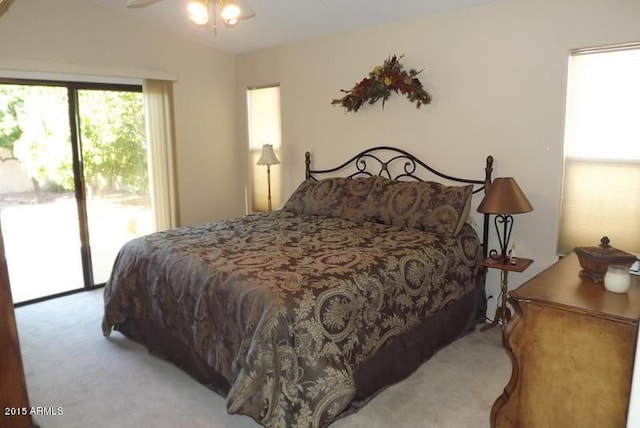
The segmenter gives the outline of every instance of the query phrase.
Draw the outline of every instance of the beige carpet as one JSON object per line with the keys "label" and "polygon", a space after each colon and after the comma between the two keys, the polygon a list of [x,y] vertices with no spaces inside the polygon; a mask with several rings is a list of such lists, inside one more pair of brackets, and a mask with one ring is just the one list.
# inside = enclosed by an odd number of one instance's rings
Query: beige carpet
{"label": "beige carpet", "polygon": [[[199,384],[172,365],[148,354],[145,348],[132,342],[116,332],[109,339],[102,336],[100,325],[102,314],[102,289],[17,308],[16,313],[31,406],[62,408],[62,415],[39,416],[35,419],[44,428],[70,428],[81,427],[103,428],[175,427],[240,428],[259,427],[248,417],[227,414],[224,399]],[[511,374],[510,362],[501,345],[500,332],[498,328],[485,332],[476,332],[461,339],[441,351],[404,381],[385,390],[357,413],[332,423],[332,428],[369,427],[412,427],[475,428],[488,427],[491,406],[506,384]]]}

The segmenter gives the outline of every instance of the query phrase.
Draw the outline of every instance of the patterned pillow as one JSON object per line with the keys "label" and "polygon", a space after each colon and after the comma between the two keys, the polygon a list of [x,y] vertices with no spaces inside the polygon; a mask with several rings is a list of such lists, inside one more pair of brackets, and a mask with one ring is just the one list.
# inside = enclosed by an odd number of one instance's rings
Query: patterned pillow
{"label": "patterned pillow", "polygon": [[377,177],[366,177],[362,178],[330,178],[317,181],[309,179],[302,182],[282,208],[288,211],[299,214],[317,215],[343,218],[356,221],[362,221],[366,219],[362,207]]}
{"label": "patterned pillow", "polygon": [[461,230],[468,218],[471,204],[472,186],[447,186],[434,182],[406,181],[395,181],[384,179],[376,181],[365,203],[365,213],[371,220],[376,222],[428,231],[455,237]]}

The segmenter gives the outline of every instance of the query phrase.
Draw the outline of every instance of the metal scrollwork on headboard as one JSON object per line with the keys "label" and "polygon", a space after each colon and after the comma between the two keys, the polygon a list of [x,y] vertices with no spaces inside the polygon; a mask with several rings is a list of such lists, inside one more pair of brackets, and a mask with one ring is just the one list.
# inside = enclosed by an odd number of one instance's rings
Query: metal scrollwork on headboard
{"label": "metal scrollwork on headboard", "polygon": [[[386,161],[382,161],[379,157],[369,153],[361,153],[355,161],[355,165],[358,170],[359,171],[351,175],[354,176],[361,174],[368,175],[374,175],[368,168],[367,160],[371,160],[377,162],[379,165],[379,171],[376,175],[385,176],[389,179],[396,180],[405,177],[414,178],[420,181],[420,178],[413,175],[417,169],[416,164],[416,159],[408,155],[401,155],[395,156]],[[402,173],[392,177],[391,165],[395,163],[401,163],[404,159],[404,163],[402,166]]]}
{"label": "metal scrollwork on headboard", "polygon": [[[449,181],[474,185],[474,193],[482,191],[491,181],[493,157],[488,155],[486,162],[484,179],[466,179],[445,174],[435,169],[413,155],[401,149],[387,146],[381,146],[368,149],[359,153],[343,163],[335,167],[326,169],[311,169],[311,155],[307,151],[305,155],[305,163],[306,167],[305,178],[318,180],[321,176],[339,172],[348,174],[343,176],[349,178],[378,175],[392,180],[413,179],[420,181],[426,181],[416,173],[419,165],[433,175]],[[398,165],[394,170],[393,165]],[[383,158],[384,153],[387,157]]]}
{"label": "metal scrollwork on headboard", "polygon": [[[338,166],[327,169],[311,169],[311,156],[309,152],[305,152],[305,175],[306,179],[318,180],[322,176],[330,177],[332,173],[338,173],[341,177],[354,178],[360,176],[372,176],[377,175],[394,180],[400,180],[407,179],[411,180],[426,181],[417,173],[420,165],[427,173],[454,183],[469,184],[474,186],[473,194],[486,190],[491,182],[493,167],[493,157],[489,155],[486,159],[484,179],[470,179],[457,177],[445,174],[433,168],[413,155],[401,149],[388,146],[381,146],[364,150]],[[482,228],[483,234],[482,239],[484,252],[486,257],[489,222],[489,215],[485,214]]]}

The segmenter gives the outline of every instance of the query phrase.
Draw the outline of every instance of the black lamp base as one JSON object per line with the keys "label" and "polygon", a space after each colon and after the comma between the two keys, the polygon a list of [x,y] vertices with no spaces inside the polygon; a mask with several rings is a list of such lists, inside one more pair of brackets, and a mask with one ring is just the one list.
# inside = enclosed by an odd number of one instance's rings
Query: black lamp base
{"label": "black lamp base", "polygon": [[[489,259],[493,260],[497,263],[509,263],[508,245],[514,221],[512,215],[508,214],[498,214],[494,219],[494,223],[500,246],[500,252],[495,249],[490,250],[489,255]],[[498,224],[503,224],[501,229]]]}

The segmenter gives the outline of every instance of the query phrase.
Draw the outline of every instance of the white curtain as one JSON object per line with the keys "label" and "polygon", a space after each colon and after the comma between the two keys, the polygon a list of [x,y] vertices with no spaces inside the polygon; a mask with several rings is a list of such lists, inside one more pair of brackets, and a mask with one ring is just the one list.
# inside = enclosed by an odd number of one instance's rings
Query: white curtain
{"label": "white curtain", "polygon": [[179,222],[177,204],[175,168],[175,149],[173,119],[173,82],[147,79],[143,84],[143,89],[145,104],[146,132],[148,144],[149,162],[150,188],[155,224],[155,229],[159,231],[177,227]]}

